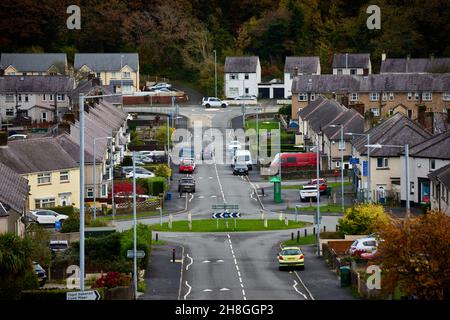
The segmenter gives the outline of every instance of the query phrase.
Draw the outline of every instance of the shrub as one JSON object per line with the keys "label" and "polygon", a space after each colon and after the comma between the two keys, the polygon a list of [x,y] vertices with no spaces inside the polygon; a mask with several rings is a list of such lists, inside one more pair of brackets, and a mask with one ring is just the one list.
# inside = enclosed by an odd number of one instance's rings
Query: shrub
{"label": "shrub", "polygon": [[75,209],[74,206],[57,206],[59,207],[48,208],[48,209],[56,212],[60,214],[68,215],[69,216],[74,214],[75,213]]}
{"label": "shrub", "polygon": [[[145,269],[147,265],[149,260],[149,256],[151,251],[152,235],[150,228],[146,225],[142,224],[138,224],[136,230],[137,236],[137,250],[143,250],[145,253],[145,257],[139,260],[139,264],[140,268]],[[134,246],[133,235],[133,229],[130,229],[122,233],[121,244],[120,243],[121,249],[121,256],[126,257],[128,250],[132,250]]]}
{"label": "shrub", "polygon": [[132,157],[130,156],[124,156],[122,164],[122,166],[132,166],[133,164]]}
{"label": "shrub", "polygon": [[161,177],[153,177],[155,178],[138,179],[138,184],[147,190],[148,195],[159,196],[160,193],[164,193],[168,188],[167,182],[165,178]]}
{"label": "shrub", "polygon": [[375,232],[375,225],[388,221],[388,215],[386,214],[382,205],[368,204],[361,204],[354,207],[347,209],[344,214],[343,218],[339,219],[339,230],[346,234],[369,234]]}
{"label": "shrub", "polygon": [[130,276],[126,274],[124,274],[117,272],[109,272],[101,277],[93,284],[92,288],[112,288],[120,286],[127,286],[131,285],[132,281]]}
{"label": "shrub", "polygon": [[158,164],[154,170],[155,175],[159,177],[162,177],[167,178],[171,177],[172,173],[172,169],[165,164],[160,164],[159,166]]}

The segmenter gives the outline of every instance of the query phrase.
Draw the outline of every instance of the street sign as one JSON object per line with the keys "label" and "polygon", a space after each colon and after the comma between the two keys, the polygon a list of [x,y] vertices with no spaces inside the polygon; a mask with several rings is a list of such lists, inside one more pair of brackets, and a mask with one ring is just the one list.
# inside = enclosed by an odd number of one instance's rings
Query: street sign
{"label": "street sign", "polygon": [[67,292],[66,295],[66,300],[100,300],[100,295],[98,291],[96,290],[89,290],[91,291],[87,291]]}
{"label": "street sign", "polygon": [[368,161],[363,161],[363,176],[368,176]]}
{"label": "street sign", "polygon": [[235,210],[235,211],[239,210],[239,205],[232,205],[222,204],[218,204],[216,205],[212,205],[212,209],[215,210]]}
{"label": "street sign", "polygon": [[[137,258],[141,258],[145,257],[145,252],[142,250],[136,250],[136,256]],[[134,250],[128,250],[127,253],[127,258],[134,258]]]}
{"label": "street sign", "polygon": [[350,160],[350,164],[359,164],[359,158],[351,158]]}
{"label": "street sign", "polygon": [[219,213],[214,213],[212,214],[212,218],[218,219],[223,218],[240,218],[241,214],[240,212],[217,212]]}

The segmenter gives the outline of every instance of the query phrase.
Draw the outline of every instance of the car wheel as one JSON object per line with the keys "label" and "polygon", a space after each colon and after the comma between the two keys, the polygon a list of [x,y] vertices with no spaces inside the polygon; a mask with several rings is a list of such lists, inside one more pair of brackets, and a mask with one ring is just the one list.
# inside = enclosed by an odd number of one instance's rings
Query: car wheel
{"label": "car wheel", "polygon": [[305,270],[305,266],[303,265],[304,266],[300,266],[300,270]]}
{"label": "car wheel", "polygon": [[193,189],[192,193],[195,193],[195,189]]}
{"label": "car wheel", "polygon": [[210,108],[210,104],[206,104],[205,106],[206,108]]}
{"label": "car wheel", "polygon": [[282,271],[283,270],[281,266],[278,267],[279,271]]}
{"label": "car wheel", "polygon": [[222,104],[222,106],[221,104],[222,108],[226,108],[226,104]]}

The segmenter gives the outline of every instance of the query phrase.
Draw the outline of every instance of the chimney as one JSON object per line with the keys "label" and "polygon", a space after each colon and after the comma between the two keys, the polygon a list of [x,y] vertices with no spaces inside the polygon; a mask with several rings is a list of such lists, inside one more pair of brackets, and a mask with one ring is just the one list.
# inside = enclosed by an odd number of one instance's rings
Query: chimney
{"label": "chimney", "polygon": [[386,53],[382,53],[381,60],[384,61],[386,60]]}
{"label": "chimney", "polygon": [[91,73],[89,73],[88,76],[88,81],[90,81],[95,78],[95,74]]}
{"label": "chimney", "polygon": [[96,86],[100,86],[100,79],[97,77],[95,77],[91,79],[91,83],[92,87]]}
{"label": "chimney", "polygon": [[406,65],[406,71],[405,69],[406,73],[410,72],[408,71],[409,69],[409,65],[411,57],[409,53],[407,56]]}
{"label": "chimney", "polygon": [[294,70],[294,77],[299,75],[299,71],[298,67],[295,67]]}
{"label": "chimney", "polygon": [[0,148],[2,148],[7,147],[8,143],[8,135],[7,131],[0,131]]}

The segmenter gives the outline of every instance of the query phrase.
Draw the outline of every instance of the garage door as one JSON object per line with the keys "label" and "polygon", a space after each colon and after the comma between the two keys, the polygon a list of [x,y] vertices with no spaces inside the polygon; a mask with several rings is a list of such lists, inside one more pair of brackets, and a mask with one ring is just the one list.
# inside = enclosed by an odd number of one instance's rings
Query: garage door
{"label": "garage door", "polygon": [[273,91],[273,98],[276,99],[283,99],[284,97],[284,88],[274,88]]}
{"label": "garage door", "polygon": [[268,88],[258,88],[258,98],[263,99],[269,99],[270,95],[270,89]]}

